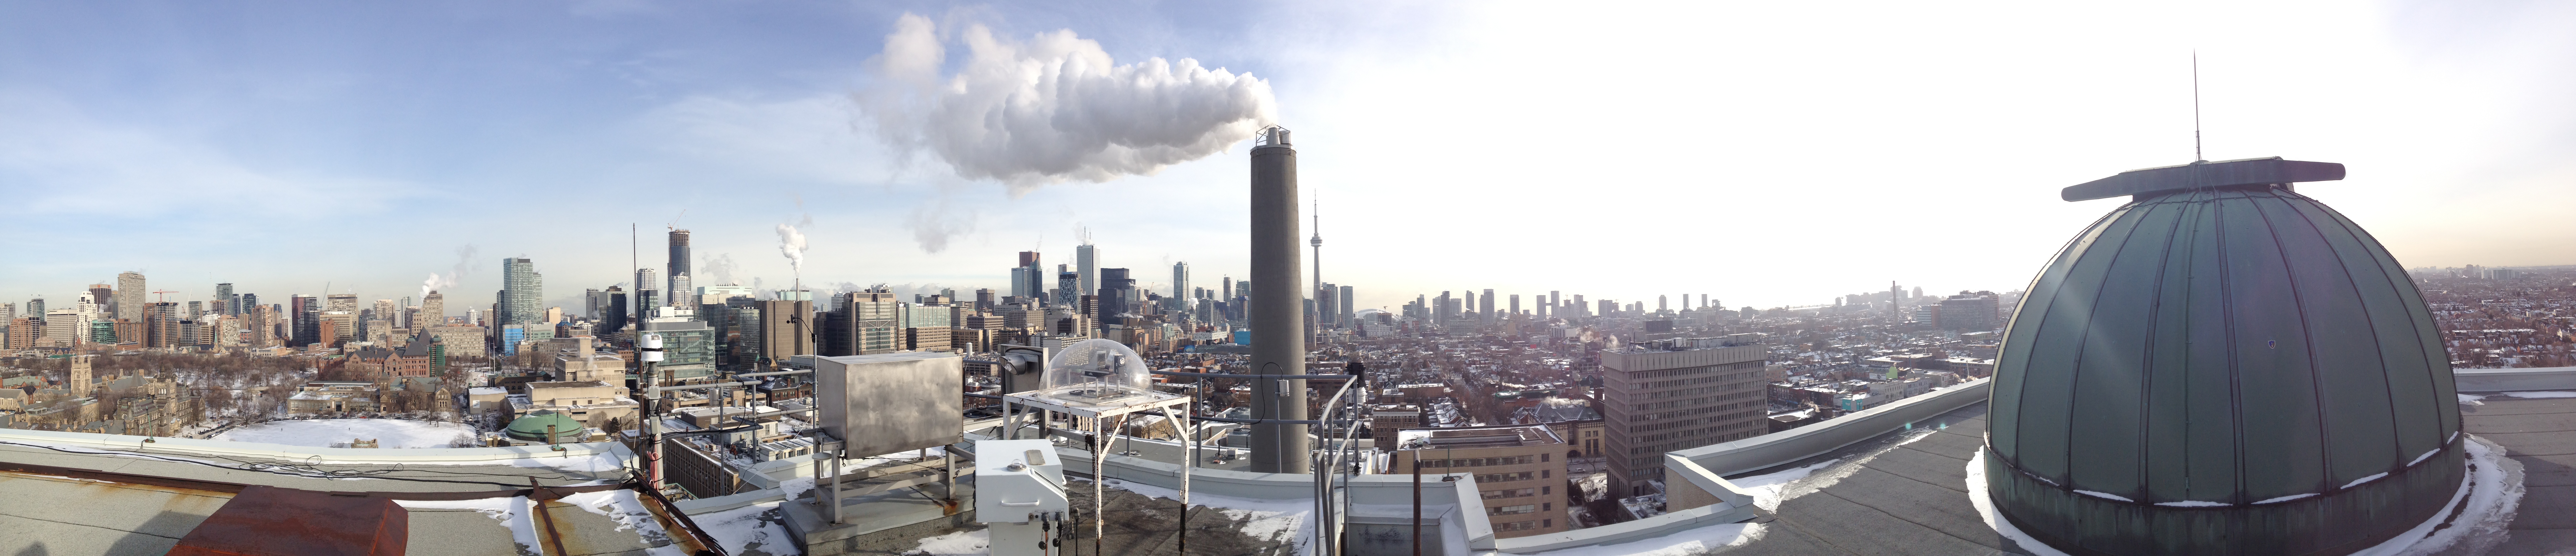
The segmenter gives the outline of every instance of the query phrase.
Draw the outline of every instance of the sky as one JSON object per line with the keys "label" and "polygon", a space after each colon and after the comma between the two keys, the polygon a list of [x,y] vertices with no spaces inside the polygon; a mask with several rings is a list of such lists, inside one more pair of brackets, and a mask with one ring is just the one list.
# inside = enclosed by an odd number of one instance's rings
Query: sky
{"label": "sky", "polygon": [[[2363,224],[2407,266],[2576,264],[2576,102],[2576,5],[2560,2],[1719,3],[669,2],[0,2],[0,197],[18,210],[0,223],[0,301],[71,300],[85,286],[138,270],[173,300],[204,300],[221,281],[273,303],[326,290],[394,300],[439,286],[453,315],[490,302],[505,256],[534,259],[549,304],[577,308],[582,289],[629,283],[634,266],[663,267],[666,227],[693,230],[698,285],[893,285],[899,290],[1004,288],[1018,250],[1067,264],[1084,229],[1109,267],[1130,267],[1147,287],[1167,287],[1172,263],[1190,262],[1197,287],[1246,273],[1249,131],[1271,123],[1292,129],[1327,281],[1354,287],[1361,307],[1390,307],[1448,290],[1644,301],[1704,293],[1730,306],[1812,305],[1898,283],[1930,292],[2021,289],[2068,238],[2122,201],[2060,202],[2057,189],[2126,170],[2194,160],[2195,55],[2201,158],[2278,157],[2346,163],[2348,179],[2299,187]],[[801,267],[782,254],[782,225],[806,238]]]}

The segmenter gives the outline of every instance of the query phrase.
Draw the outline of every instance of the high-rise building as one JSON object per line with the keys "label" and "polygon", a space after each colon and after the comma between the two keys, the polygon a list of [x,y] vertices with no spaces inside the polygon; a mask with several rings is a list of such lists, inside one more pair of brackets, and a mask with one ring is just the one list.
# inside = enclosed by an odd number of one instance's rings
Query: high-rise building
{"label": "high-rise building", "polygon": [[423,328],[444,325],[447,318],[443,306],[443,295],[434,290],[427,293],[423,298],[421,304],[421,309],[415,317],[415,328]]}
{"label": "high-rise building", "polygon": [[813,301],[804,299],[759,301],[755,305],[759,313],[760,338],[756,339],[755,364],[776,365],[795,355],[817,355],[814,339],[817,328],[814,321]]}
{"label": "high-rise building", "polygon": [[1076,248],[1076,259],[1075,264],[1079,282],[1077,295],[1096,295],[1099,283],[1097,247],[1086,240]]}
{"label": "high-rise building", "polygon": [[1057,281],[1054,304],[1069,307],[1075,305],[1078,298],[1082,295],[1079,285],[1079,274],[1069,270],[1069,265],[1059,264],[1058,268]]}
{"label": "high-rise building", "polygon": [[893,352],[899,350],[900,303],[888,289],[872,288],[859,292],[841,293],[841,308],[828,313],[822,328],[821,354],[826,356],[859,355]]}
{"label": "high-rise building", "polygon": [[1125,324],[1119,317],[1134,312],[1133,304],[1139,301],[1134,298],[1134,280],[1129,277],[1129,268],[1105,268],[1100,270],[1101,274],[1099,286],[1099,318],[1095,319],[1102,324]]}
{"label": "high-rise building", "polygon": [[142,274],[128,271],[118,274],[117,288],[114,294],[113,315],[122,318],[137,318],[146,314],[146,280]]}
{"label": "high-rise building", "polygon": [[[666,271],[674,278],[693,274],[691,263],[691,232],[686,229],[671,229],[668,233],[668,244],[669,256]],[[674,286],[669,289],[675,296],[692,290]]]}
{"label": "high-rise building", "polygon": [[1327,328],[1339,328],[1343,325],[1338,319],[1340,312],[1339,288],[1335,285],[1330,283],[1319,283],[1313,297],[1318,305],[1318,325]]}
{"label": "high-rise building", "polygon": [[503,291],[504,299],[498,300],[498,314],[495,319],[495,326],[539,324],[542,317],[542,276],[534,270],[532,259],[523,258],[504,258],[503,263]]}
{"label": "high-rise building", "polygon": [[1339,320],[1347,328],[1356,328],[1357,324],[1353,320],[1357,308],[1355,298],[1355,286],[1339,286],[1340,315]]}
{"label": "high-rise building", "polygon": [[668,302],[661,294],[661,288],[667,287],[658,270],[647,268],[636,270],[636,277],[633,288],[630,292],[630,308],[633,321],[639,321],[650,316],[649,307]]}
{"label": "high-rise building", "polygon": [[1018,264],[1011,273],[1010,295],[1031,300],[1041,297],[1044,291],[1044,280],[1045,276],[1041,263],[1041,253],[1033,251],[1018,252]]}
{"label": "high-rise building", "polygon": [[671,275],[666,282],[669,287],[657,299],[660,306],[669,306],[687,308],[694,308],[698,303],[695,293],[696,288],[690,275],[684,273]]}
{"label": "high-rise building", "polygon": [[1479,313],[1482,319],[1489,324],[1497,320],[1495,293],[1494,289],[1484,289],[1480,298]]}
{"label": "high-rise building", "polygon": [[1746,438],[1768,432],[1765,366],[1768,355],[1764,345],[1733,345],[1716,338],[1676,338],[1611,347],[1600,354],[1603,384],[1600,405],[1605,423],[1611,486],[1615,496],[1645,495],[1648,481],[1661,479],[1665,452]]}
{"label": "high-rise building", "polygon": [[602,303],[599,327],[594,333],[602,337],[616,333],[626,327],[629,315],[627,293],[620,286],[611,286],[602,293]]}
{"label": "high-rise building", "polygon": [[237,306],[239,300],[234,291],[234,285],[230,283],[217,283],[215,287],[215,294],[213,298],[213,308],[217,313],[230,316],[237,316],[241,313]]}
{"label": "high-rise building", "polygon": [[658,385],[688,384],[704,382],[715,375],[715,338],[707,322],[692,318],[693,309],[668,306],[654,308],[652,314],[638,325],[638,332],[662,335],[665,360],[657,366],[657,376],[647,378]]}
{"label": "high-rise building", "polygon": [[1183,299],[1192,299],[1190,288],[1191,282],[1189,264],[1185,262],[1176,262],[1173,266],[1172,272],[1171,297]]}
{"label": "high-rise building", "polygon": [[1522,310],[1521,303],[1521,296],[1518,294],[1511,294],[1509,297],[1509,313],[1515,315],[1520,314]]}
{"label": "high-rise building", "polygon": [[605,299],[602,291],[595,288],[587,288],[584,295],[585,303],[583,318],[593,320],[599,319],[601,310]]}
{"label": "high-rise building", "polygon": [[322,311],[322,299],[302,294],[296,294],[290,297],[289,309],[291,321],[291,333],[288,346],[300,348],[323,340],[319,336],[319,316]]}

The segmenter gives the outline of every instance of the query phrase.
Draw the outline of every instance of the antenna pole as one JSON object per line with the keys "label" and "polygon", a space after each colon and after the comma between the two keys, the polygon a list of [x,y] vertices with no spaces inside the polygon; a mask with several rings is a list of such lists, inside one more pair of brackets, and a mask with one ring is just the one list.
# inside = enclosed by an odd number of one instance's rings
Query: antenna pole
{"label": "antenna pole", "polygon": [[2200,100],[2196,49],[2192,53],[2192,78],[2194,109],[2194,127],[2195,161],[2206,161],[2202,145],[2201,105]]}

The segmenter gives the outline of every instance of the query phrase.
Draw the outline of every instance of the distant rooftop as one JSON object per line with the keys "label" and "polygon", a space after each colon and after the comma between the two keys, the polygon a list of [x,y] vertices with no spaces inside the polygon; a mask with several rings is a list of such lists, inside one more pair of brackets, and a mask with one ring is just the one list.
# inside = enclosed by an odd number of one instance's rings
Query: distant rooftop
{"label": "distant rooftop", "polygon": [[1533,445],[1563,443],[1546,425],[1503,425],[1499,426],[1406,429],[1398,432],[1397,444],[1406,449],[1453,449],[1515,447]]}

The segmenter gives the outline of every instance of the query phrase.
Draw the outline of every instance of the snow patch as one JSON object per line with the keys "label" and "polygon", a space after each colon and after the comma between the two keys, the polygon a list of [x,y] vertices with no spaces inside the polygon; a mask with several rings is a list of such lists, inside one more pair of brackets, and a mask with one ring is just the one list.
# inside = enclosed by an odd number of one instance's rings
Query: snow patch
{"label": "snow patch", "polygon": [[646,553],[655,555],[686,556],[682,548],[671,542],[671,536],[654,516],[641,504],[636,491],[620,489],[575,494],[561,498],[562,502],[579,507],[586,511],[607,517],[617,524],[616,531],[635,530],[641,543],[648,547]]}
{"label": "snow patch", "polygon": [[262,443],[311,447],[344,447],[353,439],[377,439],[380,448],[448,448],[461,438],[471,445],[477,434],[471,427],[456,423],[394,419],[309,419],[276,421],[238,427],[213,436],[213,440]]}
{"label": "snow patch", "polygon": [[2420,463],[2442,451],[2442,448],[2436,448],[2421,455],[2408,463],[2407,466],[2412,466]]}
{"label": "snow patch", "polygon": [[2134,500],[2118,495],[2094,491],[2076,489],[2074,492],[2094,497],[2134,503]]}
{"label": "snow patch", "polygon": [[2460,403],[2471,405],[2483,405],[2484,396],[2480,395],[2466,394],[2457,394]]}
{"label": "snow patch", "polygon": [[2178,507],[2222,507],[2231,506],[2231,504],[2217,502],[2199,501],[2180,501],[2176,502],[2166,502],[2156,503],[2157,506]]}
{"label": "snow patch", "polygon": [[2504,392],[2502,395],[2518,398],[2533,399],[2558,398],[2576,398],[2576,391],[2523,391],[2519,392]]}
{"label": "snow patch", "polygon": [[989,554],[990,534],[988,528],[969,531],[957,531],[941,535],[919,539],[918,548],[902,554],[954,555]]}
{"label": "snow patch", "polygon": [[1986,450],[1980,449],[1975,452],[1966,464],[1965,482],[1972,505],[1986,525],[2000,535],[2013,541],[2022,550],[2033,556],[2070,556],[2065,553],[2040,542],[2020,530],[2009,521],[2001,517],[1989,493],[1983,460]]}
{"label": "snow patch", "polygon": [[1751,495],[1756,506],[1766,511],[1776,512],[1778,507],[1786,499],[1784,492],[1790,483],[1806,477],[1815,471],[1842,461],[1834,459],[1811,465],[1768,474],[1727,480],[1739,490]]}
{"label": "snow patch", "polygon": [[2272,498],[2253,502],[2256,505],[2284,502],[2307,498],[2319,495],[2315,493],[2305,493]]}
{"label": "snow patch", "polygon": [[[1304,554],[1314,535],[1310,518],[1314,509],[1312,500],[1256,500],[1204,494],[1193,491],[1189,499],[1190,505],[1220,509],[1222,515],[1230,520],[1247,520],[1240,530],[1244,534],[1255,539],[1270,542],[1292,542],[1296,547],[1292,553]],[[1149,497],[1178,500],[1178,490],[1110,478],[1101,482],[1104,487],[1128,491]]]}
{"label": "snow patch", "polygon": [[792,545],[793,541],[783,526],[783,517],[769,514],[783,503],[774,501],[750,505],[725,511],[690,515],[691,520],[718,542],[727,554],[743,554],[750,548],[760,548],[773,552],[784,545]]}
{"label": "snow patch", "polygon": [[[2472,435],[2471,442],[2464,445],[2468,453],[2469,475],[2448,506],[2427,521],[2377,546],[2356,552],[2351,556],[2431,556],[2437,554],[2481,554],[2506,540],[2506,527],[2514,518],[2525,489],[2522,463],[2506,457],[2504,449]],[[2459,515],[2444,528],[2443,522],[2456,510]]]}
{"label": "snow patch", "polygon": [[2341,489],[2349,489],[2362,484],[2388,476],[2388,472],[2382,472],[2376,474],[2357,479],[2342,486]]}

